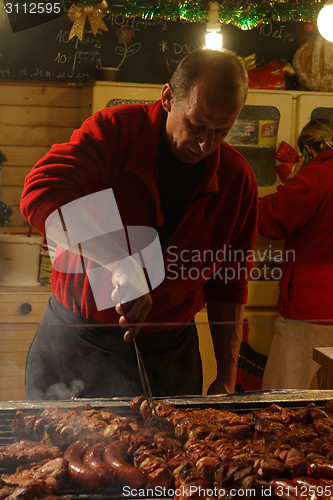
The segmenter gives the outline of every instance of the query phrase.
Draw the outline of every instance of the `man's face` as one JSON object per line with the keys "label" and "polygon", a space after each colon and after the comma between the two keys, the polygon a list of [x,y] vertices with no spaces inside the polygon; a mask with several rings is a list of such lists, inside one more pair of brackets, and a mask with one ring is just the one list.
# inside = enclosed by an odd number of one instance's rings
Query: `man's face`
{"label": "man's face", "polygon": [[243,105],[242,100],[231,95],[215,98],[209,93],[209,88],[206,83],[199,80],[192,87],[187,96],[181,99],[174,99],[173,93],[168,83],[164,86],[162,94],[162,104],[167,113],[165,129],[167,142],[175,155],[185,163],[194,164],[208,156],[218,147],[233,125]]}

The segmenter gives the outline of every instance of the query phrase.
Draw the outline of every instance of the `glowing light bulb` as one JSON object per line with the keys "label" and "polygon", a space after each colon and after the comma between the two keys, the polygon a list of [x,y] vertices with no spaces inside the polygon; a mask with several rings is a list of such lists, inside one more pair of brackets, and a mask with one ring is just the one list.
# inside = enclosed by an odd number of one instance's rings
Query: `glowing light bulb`
{"label": "glowing light bulb", "polygon": [[319,13],[317,20],[317,24],[319,32],[324,38],[330,42],[333,42],[333,28],[332,30],[333,22],[333,0],[328,0],[324,6]]}
{"label": "glowing light bulb", "polygon": [[205,42],[205,48],[214,50],[218,50],[222,49],[222,35],[220,31],[221,26],[219,16],[219,6],[218,2],[209,2],[208,17],[207,27],[206,28],[207,30]]}
{"label": "glowing light bulb", "polygon": [[223,35],[216,30],[212,30],[214,31],[209,31],[206,33],[205,42],[205,48],[215,50],[221,50],[223,46],[222,36]]}

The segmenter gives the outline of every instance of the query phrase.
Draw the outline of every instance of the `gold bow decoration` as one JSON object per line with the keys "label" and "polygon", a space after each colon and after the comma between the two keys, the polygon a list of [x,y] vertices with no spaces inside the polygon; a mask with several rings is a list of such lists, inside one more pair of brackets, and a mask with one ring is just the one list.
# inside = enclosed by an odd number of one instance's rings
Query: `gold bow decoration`
{"label": "gold bow decoration", "polygon": [[109,31],[102,19],[106,14],[106,12],[108,5],[106,0],[104,0],[98,4],[90,5],[83,5],[79,3],[70,5],[72,6],[69,9],[67,14],[70,20],[74,23],[72,27],[71,31],[69,35],[69,40],[76,36],[82,41],[85,23],[88,16],[92,32],[95,36],[99,28],[105,31]]}

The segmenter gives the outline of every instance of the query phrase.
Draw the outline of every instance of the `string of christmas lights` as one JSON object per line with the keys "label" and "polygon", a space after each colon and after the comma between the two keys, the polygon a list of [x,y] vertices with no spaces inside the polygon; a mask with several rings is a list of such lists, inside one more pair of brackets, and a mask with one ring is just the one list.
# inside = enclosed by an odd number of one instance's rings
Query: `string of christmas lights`
{"label": "string of christmas lights", "polygon": [[[273,21],[296,21],[311,22],[316,20],[319,12],[326,0],[264,0],[253,2],[237,0],[220,0],[220,21],[224,24],[232,24],[244,30],[252,29],[262,23]],[[184,20],[194,22],[206,22],[208,14],[208,1],[184,0],[107,0],[106,14],[119,14],[129,17],[137,17],[145,19],[158,18],[168,20]],[[60,0],[63,11],[68,12],[73,5],[85,6],[96,6],[102,0]],[[30,0],[15,0],[20,5],[28,4]]]}

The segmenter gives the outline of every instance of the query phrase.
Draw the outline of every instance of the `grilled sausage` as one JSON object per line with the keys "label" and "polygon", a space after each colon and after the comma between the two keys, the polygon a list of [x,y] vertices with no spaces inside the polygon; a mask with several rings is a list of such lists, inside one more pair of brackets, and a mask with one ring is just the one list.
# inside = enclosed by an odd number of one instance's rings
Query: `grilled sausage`
{"label": "grilled sausage", "polygon": [[300,493],[303,497],[307,495],[312,498],[316,497],[323,498],[328,498],[326,497],[332,498],[333,489],[332,488],[333,485],[331,481],[327,480],[320,480],[315,478],[305,477],[298,477],[294,478],[294,482],[300,485]]}
{"label": "grilled sausage", "polygon": [[147,476],[137,468],[130,465],[124,460],[124,456],[128,447],[128,443],[123,440],[119,440],[113,442],[106,447],[103,454],[103,460],[110,468],[118,480],[123,484],[129,485],[134,488],[144,488],[147,483]]}
{"label": "grilled sausage", "polygon": [[308,471],[307,471],[309,476],[319,478],[326,478],[333,479],[333,462],[332,460],[324,459],[318,459],[311,462],[308,466]]}
{"label": "grilled sausage", "polygon": [[87,489],[97,489],[102,486],[104,481],[103,476],[100,472],[92,469],[82,462],[82,458],[87,446],[80,442],[76,441],[68,447],[64,453],[64,457],[68,462],[68,472],[71,478],[81,486]]}
{"label": "grilled sausage", "polygon": [[101,474],[103,478],[103,484],[109,484],[113,482],[114,478],[114,474],[112,470],[107,465],[103,460],[102,456],[105,448],[105,444],[97,443],[87,449],[84,453],[82,461],[84,465],[85,465],[99,474]]}

